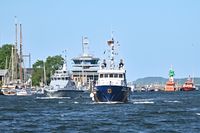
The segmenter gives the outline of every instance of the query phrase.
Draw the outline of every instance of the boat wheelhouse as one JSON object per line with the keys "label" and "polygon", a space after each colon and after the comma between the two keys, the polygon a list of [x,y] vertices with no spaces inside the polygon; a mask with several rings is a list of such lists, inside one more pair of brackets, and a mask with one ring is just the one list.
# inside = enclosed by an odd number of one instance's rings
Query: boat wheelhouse
{"label": "boat wheelhouse", "polygon": [[196,90],[195,83],[194,85],[194,80],[189,76],[187,80],[180,89],[182,91],[192,91]]}

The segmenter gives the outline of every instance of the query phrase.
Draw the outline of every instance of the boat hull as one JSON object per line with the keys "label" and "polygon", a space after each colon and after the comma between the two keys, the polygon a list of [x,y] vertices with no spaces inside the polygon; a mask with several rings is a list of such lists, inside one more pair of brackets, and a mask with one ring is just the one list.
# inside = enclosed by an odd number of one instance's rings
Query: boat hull
{"label": "boat hull", "polygon": [[103,86],[96,86],[96,91],[94,93],[94,100],[97,102],[127,102],[128,100],[130,89],[129,87],[123,86],[102,85]]}
{"label": "boat hull", "polygon": [[193,87],[192,87],[184,87],[179,90],[184,91],[193,91],[197,89]]}
{"label": "boat hull", "polygon": [[44,95],[50,97],[62,97],[77,98],[82,97],[84,91],[82,90],[60,90],[52,91],[44,90]]}
{"label": "boat hull", "polygon": [[22,89],[23,90],[18,90],[16,93],[17,96],[31,96],[32,95],[31,91],[29,91],[25,89],[24,90]]}
{"label": "boat hull", "polygon": [[4,95],[1,89],[0,90],[0,95]]}
{"label": "boat hull", "polygon": [[164,91],[171,92],[176,91],[175,82],[172,81],[168,81],[165,86]]}
{"label": "boat hull", "polygon": [[1,90],[3,95],[6,95],[11,96],[16,95],[16,90],[14,89],[5,89]]}

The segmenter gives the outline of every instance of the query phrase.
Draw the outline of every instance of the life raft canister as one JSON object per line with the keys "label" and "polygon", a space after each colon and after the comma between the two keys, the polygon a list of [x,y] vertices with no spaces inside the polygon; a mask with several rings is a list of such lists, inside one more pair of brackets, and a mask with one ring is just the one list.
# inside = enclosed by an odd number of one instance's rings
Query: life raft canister
{"label": "life raft canister", "polygon": [[113,93],[112,92],[112,89],[108,89],[107,92],[109,94]]}

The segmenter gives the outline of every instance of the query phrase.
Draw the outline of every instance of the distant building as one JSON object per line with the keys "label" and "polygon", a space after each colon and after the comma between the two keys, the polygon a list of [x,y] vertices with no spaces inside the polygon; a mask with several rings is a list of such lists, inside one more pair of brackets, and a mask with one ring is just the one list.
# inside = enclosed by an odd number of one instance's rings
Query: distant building
{"label": "distant building", "polygon": [[31,79],[33,71],[33,68],[24,68],[24,79],[23,79],[25,84],[27,85],[25,86],[31,87],[32,85],[32,80]]}
{"label": "distant building", "polygon": [[5,80],[8,80],[8,69],[0,69],[0,84],[3,84]]}
{"label": "distant building", "polygon": [[32,75],[33,71],[33,68],[24,68],[25,73],[28,77]]}

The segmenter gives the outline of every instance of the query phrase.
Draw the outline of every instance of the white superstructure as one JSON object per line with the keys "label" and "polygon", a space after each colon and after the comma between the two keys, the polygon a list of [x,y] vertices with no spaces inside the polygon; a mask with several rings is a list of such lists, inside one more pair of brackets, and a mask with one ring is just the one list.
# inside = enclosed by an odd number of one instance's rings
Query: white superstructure
{"label": "white superstructure", "polygon": [[58,70],[57,69],[52,77],[51,75],[51,81],[49,87],[50,87],[49,90],[50,88],[49,92],[50,90],[55,91],[65,89],[76,89],[75,83],[74,82],[71,78],[71,76],[68,70],[67,69],[66,63],[64,63],[62,69]]}
{"label": "white superstructure", "polygon": [[117,65],[116,66],[115,59],[115,55],[117,55],[117,53],[115,51],[116,47],[118,44],[117,42],[116,44],[112,36],[112,40],[110,40],[109,39],[108,44],[110,48],[109,50],[110,54],[109,57],[111,57],[107,61],[104,59],[101,65],[99,70],[98,71],[99,77],[98,81],[96,85],[110,85],[125,86],[127,85],[126,82],[125,74],[126,72],[124,68],[124,64],[122,59],[121,59],[119,64]]}

